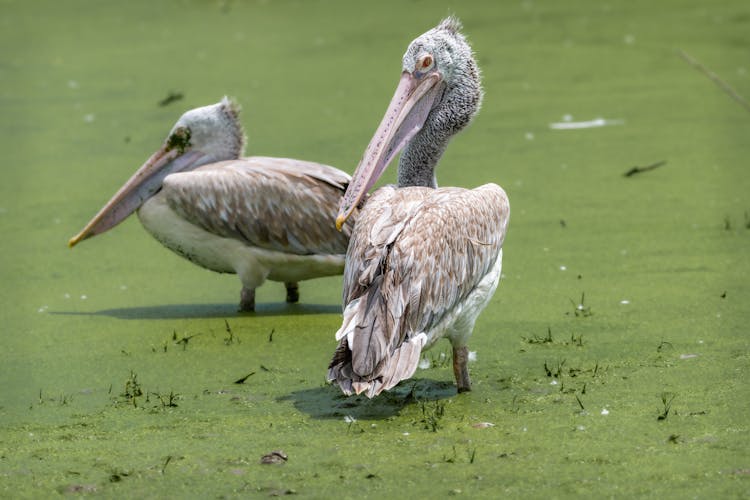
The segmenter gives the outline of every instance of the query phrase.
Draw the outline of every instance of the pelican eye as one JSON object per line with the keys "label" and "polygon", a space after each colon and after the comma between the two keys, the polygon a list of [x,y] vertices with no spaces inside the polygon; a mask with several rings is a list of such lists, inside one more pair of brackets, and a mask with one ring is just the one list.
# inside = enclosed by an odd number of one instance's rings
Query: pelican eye
{"label": "pelican eye", "polygon": [[168,137],[166,147],[167,151],[177,149],[181,155],[190,145],[191,132],[189,128],[185,127],[179,127]]}
{"label": "pelican eye", "polygon": [[431,54],[427,54],[422,56],[419,60],[417,64],[417,69],[420,71],[425,71],[432,67],[434,62],[433,56]]}

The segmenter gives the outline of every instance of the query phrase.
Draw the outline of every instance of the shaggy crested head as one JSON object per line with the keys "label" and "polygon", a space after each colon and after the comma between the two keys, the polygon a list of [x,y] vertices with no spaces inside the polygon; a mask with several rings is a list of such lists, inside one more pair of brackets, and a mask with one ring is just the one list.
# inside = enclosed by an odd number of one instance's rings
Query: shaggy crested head
{"label": "shaggy crested head", "polygon": [[434,28],[421,35],[411,42],[403,57],[403,70],[418,75],[427,73],[433,70],[437,70],[448,84],[469,75],[465,75],[469,66],[474,69],[477,82],[479,77],[472,51],[465,37],[460,31],[462,27],[461,23],[456,17],[450,16],[442,21]]}
{"label": "shaggy crested head", "polygon": [[190,110],[183,114],[171,130],[167,139],[167,144],[170,149],[175,148],[182,150],[198,150],[206,154],[207,160],[218,161],[225,159],[239,158],[243,154],[246,140],[242,126],[239,119],[240,107],[234,100],[225,96],[219,103]]}

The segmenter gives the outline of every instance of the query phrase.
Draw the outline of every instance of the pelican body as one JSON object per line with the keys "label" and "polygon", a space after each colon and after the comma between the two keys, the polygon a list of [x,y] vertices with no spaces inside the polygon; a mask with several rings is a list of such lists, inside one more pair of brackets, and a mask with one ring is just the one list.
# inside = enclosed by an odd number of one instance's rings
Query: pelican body
{"label": "pelican body", "polygon": [[453,345],[453,367],[459,393],[470,390],[467,346],[477,318],[494,294],[501,274],[502,248],[509,218],[509,203],[505,192],[497,184],[487,184],[471,190],[454,187],[438,188],[434,170],[451,137],[466,126],[478,110],[482,95],[479,73],[470,47],[461,33],[459,20],[451,17],[411,42],[403,58],[403,71],[397,90],[342,199],[336,223],[341,229],[391,161],[403,149],[398,168],[398,186],[386,186],[373,193],[361,209],[347,250],[343,295],[344,309],[342,326],[335,335],[339,343],[328,369],[328,379],[337,383],[345,394],[362,393],[371,398],[414,375],[421,353],[445,337]]}
{"label": "pelican body", "polygon": [[328,221],[335,217],[339,201],[351,178],[345,173],[327,165],[285,158],[241,157],[246,141],[238,116],[240,108],[226,96],[220,103],[188,111],[180,117],[163,144],[79,233],[68,242],[71,247],[83,240],[108,230],[136,211],[144,228],[166,247],[202,267],[221,273],[237,273],[242,283],[240,311],[253,311],[255,306],[255,289],[267,279],[286,283],[288,302],[298,302],[298,281],[342,273],[353,222],[340,234]]}

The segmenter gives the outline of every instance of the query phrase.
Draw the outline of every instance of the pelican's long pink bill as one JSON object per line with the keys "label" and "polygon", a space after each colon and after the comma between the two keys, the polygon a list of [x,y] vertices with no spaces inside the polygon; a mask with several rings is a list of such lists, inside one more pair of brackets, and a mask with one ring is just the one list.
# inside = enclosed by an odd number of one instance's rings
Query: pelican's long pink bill
{"label": "pelican's long pink bill", "polygon": [[166,144],[151,156],[77,235],[71,238],[68,243],[71,248],[80,241],[104,232],[114,227],[140,207],[144,202],[159,190],[165,177],[170,174],[189,168],[202,158],[204,154],[197,151],[182,151],[178,148],[171,148]]}
{"label": "pelican's long pink bill", "polygon": [[366,149],[364,154],[341,201],[336,221],[336,227],[340,230],[347,219],[358,205],[361,199],[377,181],[390,162],[422,127],[427,117],[444,89],[441,75],[435,71],[418,78],[408,71],[404,71],[383,119]]}

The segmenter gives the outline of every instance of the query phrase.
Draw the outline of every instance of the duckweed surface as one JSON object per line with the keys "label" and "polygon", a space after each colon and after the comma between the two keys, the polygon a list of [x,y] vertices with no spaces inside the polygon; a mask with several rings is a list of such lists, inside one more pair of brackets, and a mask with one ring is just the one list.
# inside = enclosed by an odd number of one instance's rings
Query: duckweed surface
{"label": "duckweed surface", "polygon": [[[5,0],[0,18],[0,143],[3,155],[0,189],[0,497],[46,498],[57,493],[119,497],[239,497],[295,494],[302,498],[552,497],[746,497],[750,491],[749,374],[750,274],[750,113],[717,82],[750,99],[750,8],[746,2],[661,1],[372,2],[316,1],[26,2]],[[269,283],[259,290],[257,314],[237,315],[238,279],[199,269],[161,247],[134,219],[71,250],[65,244],[161,142],[181,112],[232,94],[243,104],[250,154],[296,157],[354,169],[394,90],[406,44],[451,12],[461,17],[482,69],[486,94],[481,115],[451,145],[437,172],[442,185],[474,186],[491,181],[504,185],[512,201],[512,222],[505,248],[504,278],[493,300],[478,321],[470,347],[477,352],[471,394],[455,395],[447,343],[429,352],[415,378],[378,399],[345,398],[323,380],[340,320],[340,277],[302,283],[300,306],[285,305],[283,285]],[[660,164],[627,177],[626,171]],[[689,65],[680,50],[703,66]]]}

